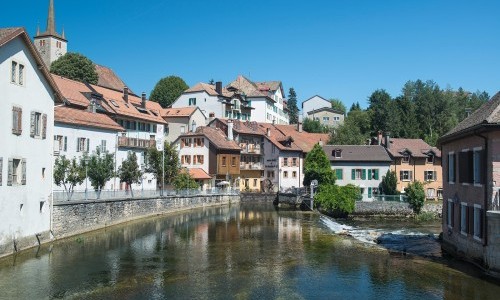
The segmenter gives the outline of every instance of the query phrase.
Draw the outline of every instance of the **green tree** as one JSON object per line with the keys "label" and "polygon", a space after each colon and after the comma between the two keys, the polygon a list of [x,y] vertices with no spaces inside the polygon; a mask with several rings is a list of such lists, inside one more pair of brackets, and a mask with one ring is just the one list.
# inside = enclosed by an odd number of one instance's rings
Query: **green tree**
{"label": "green tree", "polygon": [[322,147],[317,143],[313,148],[307,155],[304,162],[304,186],[309,186],[312,180],[318,180],[318,185],[329,184],[335,184],[335,174],[331,168],[330,163]]}
{"label": "green tree", "polygon": [[314,198],[316,204],[320,209],[325,211],[335,217],[347,217],[347,215],[353,212],[355,208],[355,201],[361,198],[360,188],[353,185],[349,184],[345,186],[339,186],[332,184],[327,184],[319,187],[319,189]]}
{"label": "green tree", "polygon": [[292,86],[289,90],[288,96],[288,100],[289,120],[290,124],[297,124],[299,120],[299,110],[297,104],[297,96],[295,91],[293,87]]}
{"label": "green tree", "polygon": [[150,98],[151,101],[157,102],[164,108],[169,107],[188,87],[182,78],[175,76],[170,76],[160,79],[151,93]]}
{"label": "green tree", "polygon": [[391,96],[384,90],[375,90],[369,98],[369,109],[371,117],[371,125],[372,133],[375,133],[379,131],[386,132],[390,130],[390,126],[391,122],[390,118],[392,106],[391,104],[392,102]]}
{"label": "green tree", "polygon": [[362,145],[366,144],[366,140],[370,137],[367,135],[362,133],[359,127],[348,119],[346,121],[331,131],[330,136],[329,144],[338,145]]}
{"label": "green tree", "polygon": [[343,115],[346,111],[346,108],[344,104],[340,99],[336,98],[332,98],[329,100],[331,103],[331,108],[332,108],[343,113]]}
{"label": "green tree", "polygon": [[309,118],[305,118],[303,121],[303,130],[310,133],[326,133],[330,130],[329,129],[328,127],[321,124],[320,121],[316,120],[313,120]]}
{"label": "green tree", "polygon": [[362,110],[360,105],[359,102],[355,102],[357,103],[354,103],[351,105],[350,112],[356,111],[360,111]]}
{"label": "green tree", "polygon": [[[165,141],[164,148],[165,162],[164,166],[165,176],[165,184],[171,184],[176,176],[179,174],[180,167],[180,163],[178,153],[173,145]],[[162,152],[157,150],[156,148],[149,148],[147,154],[148,160],[148,164],[146,167],[146,171],[154,174],[159,188],[163,187],[162,186],[162,178],[163,174],[162,161]]]}
{"label": "green tree", "polygon": [[100,198],[100,193],[102,189],[109,180],[115,175],[114,168],[114,162],[113,155],[107,152],[103,152],[97,147],[96,151],[90,156],[87,169],[89,179],[93,188],[94,188],[97,193],[98,198]]}
{"label": "green tree", "polygon": [[64,156],[64,155],[59,157],[55,160],[54,171],[54,183],[58,186],[63,186],[65,190],[67,196],[67,200],[71,199],[76,185],[82,184],[85,179],[85,170],[83,162],[78,163],[75,157],[71,161]]}
{"label": "green tree", "polygon": [[132,184],[141,182],[142,173],[137,162],[137,157],[135,152],[129,152],[126,160],[124,160],[118,170],[118,177],[120,178],[120,182],[125,182],[130,189],[132,197],[134,197],[133,191]]}
{"label": "green tree", "polygon": [[396,173],[390,170],[389,169],[384,177],[383,177],[380,185],[382,190],[382,193],[386,195],[397,195],[400,193],[397,189],[397,180]]}
{"label": "green tree", "polygon": [[67,78],[82,82],[86,82],[92,84],[97,84],[98,80],[98,75],[96,71],[94,63],[89,59],[81,54],[68,52],[52,63],[50,67],[50,72]]}
{"label": "green tree", "polygon": [[419,214],[425,202],[425,194],[424,187],[422,183],[418,181],[412,183],[411,182],[405,190],[405,191],[408,197],[408,201],[411,207],[415,213]]}
{"label": "green tree", "polygon": [[173,182],[173,184],[176,190],[195,189],[199,187],[195,180],[194,180],[187,171],[181,171],[175,178]]}

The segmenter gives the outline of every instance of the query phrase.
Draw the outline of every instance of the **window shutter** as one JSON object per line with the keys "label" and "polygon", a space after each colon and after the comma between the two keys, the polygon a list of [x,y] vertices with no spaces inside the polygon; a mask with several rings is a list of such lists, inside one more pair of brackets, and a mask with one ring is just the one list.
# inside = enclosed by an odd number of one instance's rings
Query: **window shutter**
{"label": "window shutter", "polygon": [[86,148],[87,154],[89,152],[90,146],[90,140],[88,137],[86,140]]}
{"label": "window shutter", "polygon": [[13,160],[11,157],[8,161],[8,179],[7,184],[8,186],[12,186],[13,178]]}
{"label": "window shutter", "polygon": [[454,215],[455,206],[453,202],[451,204],[451,211],[447,212],[451,214],[451,227],[454,227],[455,225],[455,213]]}
{"label": "window shutter", "polygon": [[352,180],[355,180],[356,176],[356,172],[355,169],[352,169]]}
{"label": "window shutter", "polygon": [[18,124],[17,128],[19,136],[21,133],[22,135],[22,108],[18,108],[17,111],[18,116],[17,118]]}
{"label": "window shutter", "polygon": [[366,178],[366,169],[362,169],[362,180],[365,180]]}
{"label": "window shutter", "polygon": [[367,179],[370,180],[372,179],[372,169],[367,169]]}
{"label": "window shutter", "polygon": [[3,175],[2,177],[3,171],[3,158],[0,158],[0,186],[2,186],[3,182]]}
{"label": "window shutter", "polygon": [[459,181],[460,183],[464,183],[467,182],[467,175],[466,171],[467,165],[467,156],[465,152],[460,152],[459,155],[459,164],[458,168],[459,176]]}
{"label": "window shutter", "polygon": [[413,171],[409,171],[409,177],[410,181],[413,181]]}
{"label": "window shutter", "polygon": [[67,151],[67,138],[65,135],[64,140],[64,151]]}
{"label": "window shutter", "polygon": [[436,181],[437,181],[437,171],[433,171],[433,180]]}
{"label": "window shutter", "polygon": [[474,152],[472,151],[468,151],[467,154],[467,171],[468,169],[467,175],[468,183],[473,183],[474,179],[474,167],[473,169],[474,163]]}
{"label": "window shutter", "polygon": [[374,169],[374,178],[375,180],[379,180],[379,169]]}
{"label": "window shutter", "polygon": [[30,124],[30,136],[33,137],[35,136],[35,112],[32,111],[31,113]]}
{"label": "window shutter", "polygon": [[42,139],[46,139],[47,131],[47,114],[43,114],[42,117]]}
{"label": "window shutter", "polygon": [[17,134],[18,130],[17,130],[18,125],[17,116],[18,118],[17,109],[18,108],[14,107],[12,109],[12,132],[13,134]]}
{"label": "window shutter", "polygon": [[22,185],[26,185],[26,159],[22,159],[21,163],[22,165]]}
{"label": "window shutter", "polygon": [[80,152],[80,138],[77,138],[77,141],[76,152]]}

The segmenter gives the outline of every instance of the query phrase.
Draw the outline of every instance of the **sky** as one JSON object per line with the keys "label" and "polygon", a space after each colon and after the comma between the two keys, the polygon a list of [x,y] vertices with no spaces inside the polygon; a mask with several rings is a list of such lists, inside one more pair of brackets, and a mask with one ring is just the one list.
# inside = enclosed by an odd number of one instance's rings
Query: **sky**
{"label": "sky", "polygon": [[[491,97],[500,90],[500,1],[442,0],[332,0],[328,1],[260,0],[217,0],[213,1],[175,0],[55,0],[56,27],[58,32],[65,30],[69,51],[83,54],[96,63],[110,67],[137,93],[143,92],[150,93],[160,78],[171,75],[181,76],[189,86],[212,79],[227,84],[242,74],[255,81],[280,80],[287,94],[290,86],[296,90],[299,103],[315,95],[341,99],[348,108],[352,103],[359,102],[363,108],[368,106],[367,99],[376,89],[385,89],[394,97],[399,95],[405,82],[418,79],[434,81],[443,88],[487,91]],[[0,27],[24,26],[32,37],[38,25],[45,31],[49,0],[4,1],[0,15]]]}

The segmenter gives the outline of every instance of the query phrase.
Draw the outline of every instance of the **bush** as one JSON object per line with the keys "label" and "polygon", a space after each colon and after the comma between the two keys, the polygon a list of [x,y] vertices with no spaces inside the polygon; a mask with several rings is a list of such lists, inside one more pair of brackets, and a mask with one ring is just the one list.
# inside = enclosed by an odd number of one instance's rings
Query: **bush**
{"label": "bush", "polygon": [[400,193],[397,189],[397,177],[395,172],[393,171],[388,170],[386,174],[383,178],[381,184],[382,192],[386,195],[397,195]]}
{"label": "bush", "polygon": [[408,197],[408,201],[410,205],[414,212],[418,214],[420,213],[425,201],[425,193],[423,184],[420,182],[416,181],[416,182],[409,184],[405,191]]}
{"label": "bush", "polygon": [[323,210],[335,217],[347,217],[347,215],[353,212],[355,208],[355,201],[361,196],[360,189],[353,185],[340,186],[329,184],[320,186],[318,192],[315,196],[314,199],[317,205]]}
{"label": "bush", "polygon": [[304,162],[304,179],[303,183],[305,186],[309,186],[312,180],[318,180],[319,185],[335,184],[335,174],[331,168],[330,162],[323,149],[319,144],[315,144],[313,148],[307,155]]}

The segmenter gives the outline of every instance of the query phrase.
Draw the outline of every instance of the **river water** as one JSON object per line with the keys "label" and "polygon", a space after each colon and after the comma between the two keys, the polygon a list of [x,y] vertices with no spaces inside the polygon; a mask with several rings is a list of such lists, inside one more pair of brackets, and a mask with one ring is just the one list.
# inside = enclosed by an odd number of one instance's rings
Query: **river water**
{"label": "river water", "polygon": [[[206,208],[133,222],[67,239],[0,260],[0,299],[47,299],[56,298],[79,299],[331,299],[339,298],[352,299],[497,299],[500,294],[499,283],[481,276],[479,271],[465,263],[442,257],[435,236],[439,231],[439,223],[362,221],[340,224],[316,213],[287,210],[275,210],[272,205],[244,203],[230,206]],[[381,245],[373,242],[378,236],[382,241]]]}

